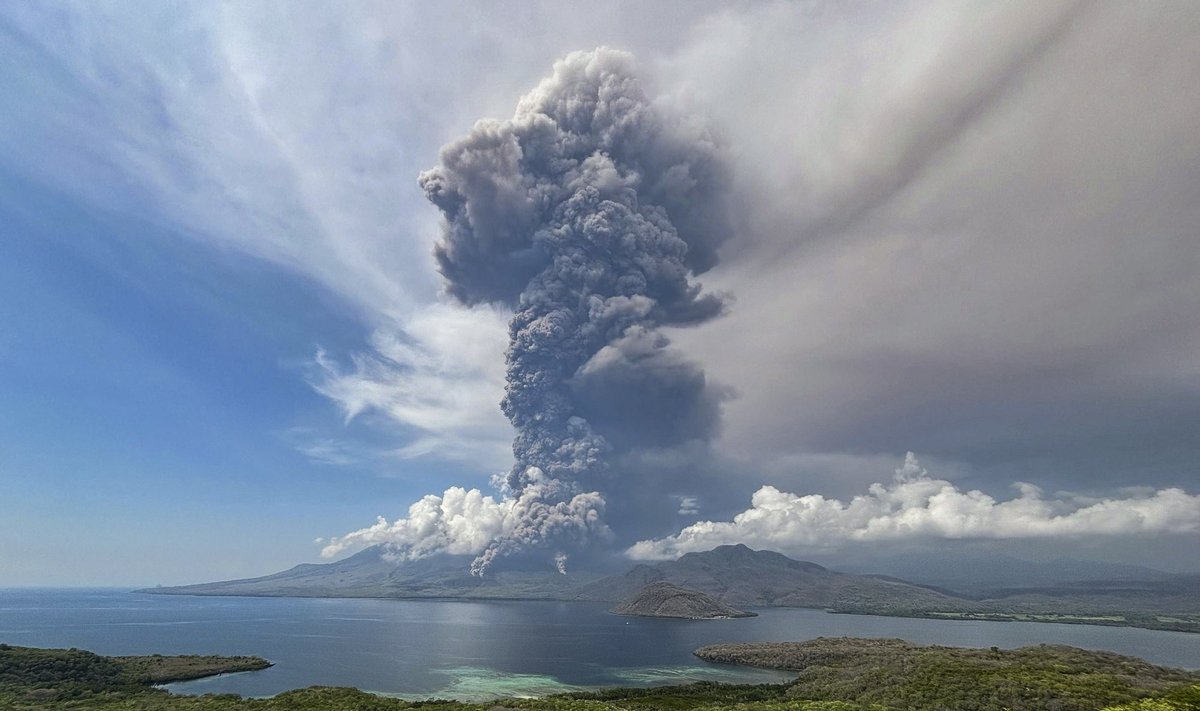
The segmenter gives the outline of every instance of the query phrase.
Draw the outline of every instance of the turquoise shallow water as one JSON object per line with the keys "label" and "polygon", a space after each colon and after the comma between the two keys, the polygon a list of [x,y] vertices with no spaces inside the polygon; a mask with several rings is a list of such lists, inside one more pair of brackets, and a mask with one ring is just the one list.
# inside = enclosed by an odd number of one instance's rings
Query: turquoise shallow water
{"label": "turquoise shallow water", "polygon": [[229,692],[258,697],[313,684],[348,686],[406,698],[444,697],[476,700],[500,695],[529,696],[600,686],[641,686],[704,679],[743,682],[767,682],[788,678],[775,672],[704,663],[690,653],[701,645],[721,642],[802,640],[820,636],[898,637],[916,642],[981,647],[1060,643],[1139,656],[1164,665],[1200,669],[1200,635],[1123,628],[1031,623],[929,620],[828,614],[817,610],[769,609],[752,619],[704,621],[625,618],[607,614],[604,604],[528,601],[497,602],[193,597],[147,595],[118,590],[0,590],[0,641],[18,645],[86,648],[104,654],[192,653],[261,655],[276,663],[271,669],[170,685],[178,693]]}

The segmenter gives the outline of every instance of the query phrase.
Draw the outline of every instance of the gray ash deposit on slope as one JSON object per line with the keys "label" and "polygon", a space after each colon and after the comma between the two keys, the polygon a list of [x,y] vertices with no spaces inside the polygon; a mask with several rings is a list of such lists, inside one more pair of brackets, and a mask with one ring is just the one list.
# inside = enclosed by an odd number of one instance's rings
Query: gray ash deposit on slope
{"label": "gray ash deposit on slope", "polygon": [[645,586],[632,597],[613,608],[611,612],[619,615],[695,619],[725,619],[756,616],[755,613],[742,611],[724,604],[701,592],[691,590],[666,582],[656,582]]}
{"label": "gray ash deposit on slope", "polygon": [[727,207],[728,173],[712,135],[693,118],[669,117],[641,90],[630,55],[602,48],[570,55],[555,65],[553,75],[522,99],[512,120],[480,120],[467,136],[443,148],[438,166],[420,175],[420,186],[445,219],[435,255],[449,294],[465,304],[498,303],[514,309],[507,354],[506,393],[500,406],[515,428],[514,465],[500,487],[516,504],[515,525],[473,561],[472,571],[483,574],[497,557],[535,548],[581,546],[610,534],[604,519],[608,493],[624,488],[605,464],[610,455],[634,442],[657,448],[711,437],[723,393],[708,386],[699,367],[674,352],[659,327],[697,325],[722,313],[724,299],[704,292],[692,278],[716,264],[716,249],[731,233]]}

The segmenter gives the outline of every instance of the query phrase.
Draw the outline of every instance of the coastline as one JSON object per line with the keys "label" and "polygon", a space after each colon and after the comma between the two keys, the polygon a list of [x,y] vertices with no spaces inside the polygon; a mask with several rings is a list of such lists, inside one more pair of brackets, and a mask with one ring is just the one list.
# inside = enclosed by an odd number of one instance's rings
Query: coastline
{"label": "coastline", "polygon": [[[1200,614],[1106,611],[1069,613],[1014,610],[885,610],[847,609],[819,606],[747,606],[746,611],[779,609],[818,610],[832,614],[917,619],[1003,622],[1022,622],[1132,628],[1193,634],[1200,634]],[[249,592],[229,593],[194,591],[173,591],[169,589],[140,588],[126,591],[132,593],[182,597],[267,599],[271,598],[312,599],[343,599],[466,602],[561,602],[603,605],[609,602],[586,599],[546,596],[528,597],[504,596],[391,595],[309,594],[301,592],[277,593],[257,593]],[[1162,621],[1161,617],[1176,618]]]}
{"label": "coastline", "polygon": [[717,645],[694,649],[694,656],[720,664],[774,668],[792,674],[790,682],[759,684],[685,683],[636,688],[616,687],[571,690],[540,695],[498,693],[474,702],[428,697],[410,700],[349,687],[313,686],[285,691],[268,697],[245,697],[229,694],[194,696],[175,694],[148,681],[182,676],[190,678],[264,669],[272,664],[261,657],[171,656],[156,655],[108,657],[77,649],[41,649],[0,644],[0,707],[23,711],[59,707],[88,711],[128,708],[150,711],[204,710],[265,711],[277,709],[403,711],[431,706],[448,711],[488,711],[497,707],[539,711],[627,711],[631,708],[685,711],[777,711],[781,707],[814,711],[898,711],[909,708],[973,708],[981,711],[1063,709],[1071,711],[1188,710],[1200,697],[1200,673],[1154,665],[1137,658],[1058,645],[1040,645],[1007,650],[912,644],[899,639],[841,638],[816,638],[805,642]]}

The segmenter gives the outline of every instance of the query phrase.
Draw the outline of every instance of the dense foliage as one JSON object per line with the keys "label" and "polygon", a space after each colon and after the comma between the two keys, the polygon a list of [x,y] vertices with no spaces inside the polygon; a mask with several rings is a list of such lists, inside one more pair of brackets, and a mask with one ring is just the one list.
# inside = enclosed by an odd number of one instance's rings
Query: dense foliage
{"label": "dense foliage", "polygon": [[107,657],[76,649],[34,649],[0,644],[0,708],[108,708],[107,704],[119,704],[113,708],[144,708],[120,704],[145,695],[167,697],[165,692],[149,688],[148,685],[203,677],[221,673],[262,669],[270,666],[269,661],[256,657],[172,656]]}
{"label": "dense foliage", "polygon": [[842,640],[817,640],[799,645],[732,645],[723,649],[726,656],[760,654],[752,660],[764,666],[769,652],[777,666],[798,669],[799,679],[793,684],[741,685],[706,683],[638,689],[617,689],[479,704],[439,700],[408,702],[344,688],[315,687],[287,692],[268,699],[243,699],[233,695],[175,696],[148,684],[221,672],[262,668],[269,663],[256,657],[105,657],[79,650],[42,650],[0,645],[0,709],[15,711],[55,709],[66,711],[750,711],[865,711],[1034,709],[1052,711],[1200,711],[1200,677],[1126,657],[1062,647],[1034,647],[1011,651],[918,647],[895,640]]}
{"label": "dense foliage", "polygon": [[[875,615],[884,613],[888,616],[936,619],[1035,622],[1100,626],[1136,627],[1158,630],[1200,633],[1200,614],[1176,612],[1161,614],[1150,612],[1106,611],[1096,610],[1092,613],[1078,612],[1083,608],[1077,600],[1069,598],[1062,600],[1052,600],[1021,604],[1008,600],[991,600],[978,602],[972,608],[961,610],[941,610],[893,608],[854,607],[847,605],[836,606],[828,611],[838,613]],[[1135,609],[1138,601],[1129,601],[1130,609]],[[1063,611],[1054,611],[1059,606]]]}
{"label": "dense foliage", "polygon": [[953,709],[957,711],[1026,710],[1087,711],[1161,694],[1175,687],[1200,680],[1195,674],[1161,667],[1129,657],[1062,646],[1041,645],[1013,650],[957,648],[913,645],[899,640],[842,639],[815,639],[804,643],[721,645],[699,649],[697,655],[709,661],[744,664],[797,671],[798,679],[787,690],[788,699],[833,700],[880,705],[897,709]]}

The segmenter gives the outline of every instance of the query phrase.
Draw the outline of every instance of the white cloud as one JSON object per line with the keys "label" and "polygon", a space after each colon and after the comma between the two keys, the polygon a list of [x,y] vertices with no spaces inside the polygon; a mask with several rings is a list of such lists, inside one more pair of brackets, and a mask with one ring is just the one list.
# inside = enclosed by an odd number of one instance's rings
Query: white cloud
{"label": "white cloud", "polygon": [[[14,54],[14,74],[27,74],[46,84],[13,101],[26,109],[0,116],[0,133],[22,140],[0,140],[0,158],[88,202],[170,226],[167,233],[268,262],[311,279],[338,297],[350,317],[376,331],[372,342],[346,372],[324,357],[320,389],[353,414],[372,407],[418,429],[413,439],[401,438],[396,455],[462,458],[488,468],[505,466],[506,424],[499,412],[498,369],[502,371],[503,319],[481,310],[459,313],[438,302],[438,280],[431,253],[438,220],[417,187],[417,173],[432,164],[458,119],[457,107],[477,96],[467,75],[444,61],[412,61],[424,55],[408,42],[394,42],[395,33],[424,37],[455,30],[452,18],[397,6],[343,8],[333,14],[257,6],[193,6],[130,12],[124,8],[69,4],[50,13],[36,8],[14,8],[13,24],[33,38],[52,32],[39,53]],[[304,452],[322,461],[351,464],[333,434]]]}
{"label": "white cloud", "polygon": [[294,448],[299,452],[315,462],[338,466],[346,466],[355,464],[359,462],[359,456],[348,444],[339,440],[326,438],[314,438],[297,443]]}
{"label": "white cloud", "polygon": [[[266,7],[192,6],[131,12],[124,7],[74,4],[48,12],[18,9],[16,23],[34,36],[52,26],[55,34],[30,70],[47,84],[31,98],[41,109],[1,120],[6,128],[20,128],[25,139],[0,146],[0,154],[93,203],[172,226],[174,234],[262,258],[309,277],[351,303],[367,319],[401,312],[427,299],[413,284],[432,295],[437,285],[428,251],[436,223],[428,211],[416,209],[422,202],[415,185],[414,154],[435,153],[440,138],[419,130],[428,123],[427,106],[394,101],[399,82],[395,56],[379,50],[382,39],[359,32],[351,9],[335,22],[314,13],[279,12]],[[340,65],[326,60],[331,51],[356,68],[351,83]]]}
{"label": "white cloud", "polygon": [[672,559],[689,552],[708,550],[718,545],[736,543],[785,551],[834,547],[852,542],[916,539],[984,539],[1069,538],[1085,536],[1200,533],[1200,497],[1175,488],[1131,494],[1125,498],[1086,499],[1068,496],[1047,499],[1039,487],[1025,483],[1016,483],[1017,497],[1002,502],[978,490],[963,491],[948,481],[931,477],[910,452],[892,482],[872,484],[867,493],[845,502],[815,494],[800,496],[763,485],[752,497],[750,508],[726,522],[701,521],[663,539],[640,541],[627,550],[628,557],[641,560]]}
{"label": "white cloud", "polygon": [[410,506],[407,517],[390,522],[380,515],[374,525],[339,536],[332,536],[321,551],[322,557],[333,557],[343,552],[377,544],[387,544],[398,547],[402,559],[415,559],[436,553],[477,555],[512,526],[512,501],[498,501],[474,488],[450,487],[441,495],[427,495]]}
{"label": "white cloud", "polygon": [[[611,534],[599,518],[604,506],[604,500],[595,492],[577,494],[568,500],[552,502],[556,483],[551,480],[535,480],[517,496],[506,495],[497,500],[475,488],[450,487],[441,495],[426,495],[408,508],[408,516],[389,522],[382,516],[371,526],[339,536],[330,537],[320,553],[324,557],[333,557],[345,552],[383,543],[388,554],[398,560],[413,560],[440,553],[455,555],[481,555],[541,544],[552,536],[559,541],[585,541],[591,538],[608,538]],[[565,555],[559,552],[555,558],[556,567],[565,570]],[[531,518],[536,518],[537,527],[530,526]]]}
{"label": "white cloud", "polygon": [[318,370],[312,380],[314,389],[338,403],[349,421],[366,412],[377,411],[396,424],[414,428],[419,432],[393,453],[404,459],[432,456],[488,463],[491,469],[506,468],[511,462],[511,428],[498,408],[504,386],[504,352],[507,342],[506,313],[486,307],[465,308],[438,302],[415,312],[402,331],[376,329],[371,340],[372,350],[352,356],[352,367],[344,368],[323,351],[317,353]]}

